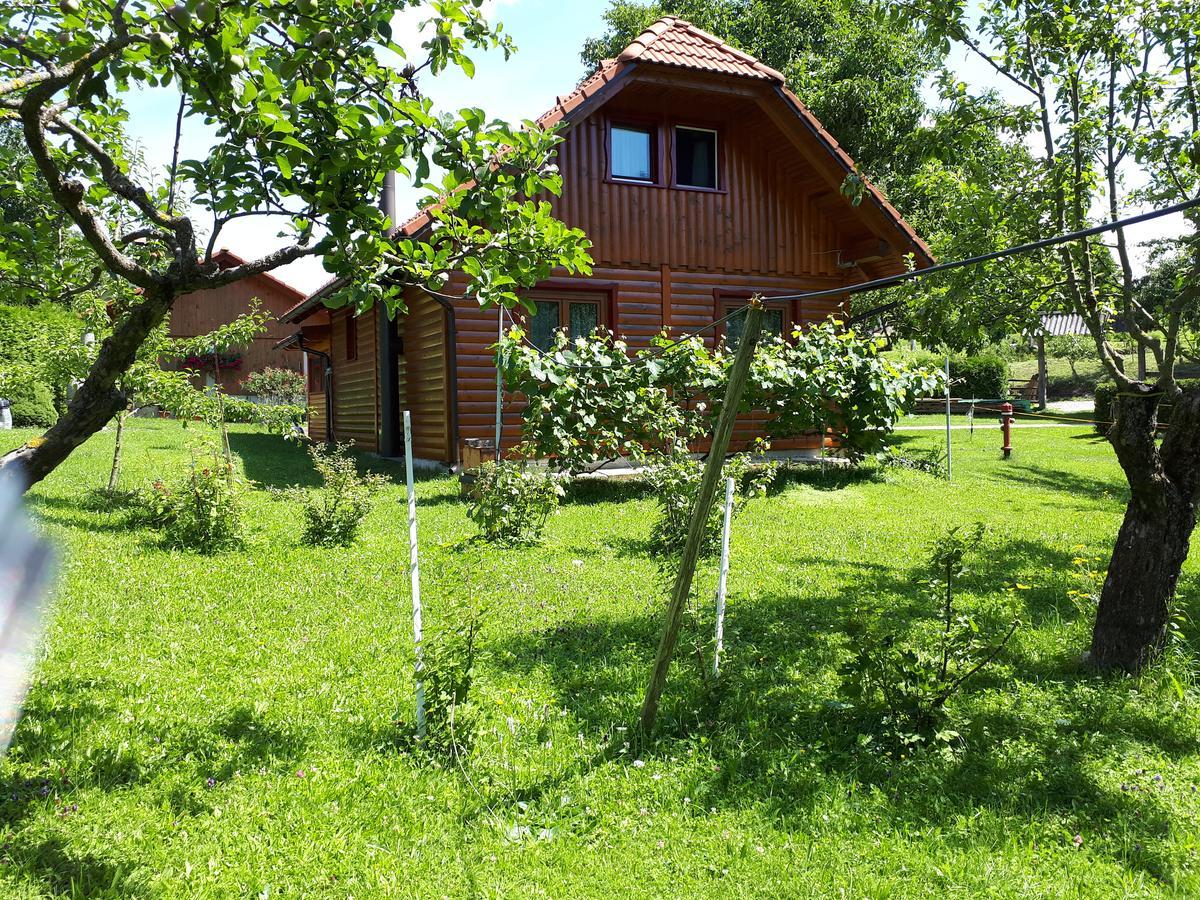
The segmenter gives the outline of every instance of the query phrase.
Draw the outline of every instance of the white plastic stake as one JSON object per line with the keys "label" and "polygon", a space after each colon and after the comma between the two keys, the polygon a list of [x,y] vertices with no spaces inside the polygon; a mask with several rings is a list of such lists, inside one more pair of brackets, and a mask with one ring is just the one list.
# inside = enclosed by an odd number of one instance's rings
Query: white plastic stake
{"label": "white plastic stake", "polygon": [[716,619],[715,648],[713,666],[713,676],[718,675],[723,642],[724,621],[729,563],[729,550],[732,509],[735,486],[734,478],[730,477],[726,481],[725,501],[724,505],[721,555],[716,607]]}
{"label": "white plastic stake", "polygon": [[415,690],[416,718],[418,738],[423,739],[425,735],[425,710],[424,701],[422,639],[422,609],[420,595],[416,498],[414,485],[411,416],[410,411],[405,410],[403,416],[409,535],[409,566],[411,582],[414,642],[415,650]]}

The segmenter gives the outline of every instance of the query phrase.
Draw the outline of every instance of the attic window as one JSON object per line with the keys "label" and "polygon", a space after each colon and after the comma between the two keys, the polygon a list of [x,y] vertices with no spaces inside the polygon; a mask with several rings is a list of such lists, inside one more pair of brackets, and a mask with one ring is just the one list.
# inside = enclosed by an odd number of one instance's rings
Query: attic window
{"label": "attic window", "polygon": [[644,126],[613,124],[610,133],[611,157],[611,178],[651,182],[655,179],[653,151],[654,135],[652,128]]}
{"label": "attic window", "polygon": [[717,131],[707,129],[679,126],[675,130],[675,181],[678,186],[710,189],[714,190],[718,188],[717,169]]}

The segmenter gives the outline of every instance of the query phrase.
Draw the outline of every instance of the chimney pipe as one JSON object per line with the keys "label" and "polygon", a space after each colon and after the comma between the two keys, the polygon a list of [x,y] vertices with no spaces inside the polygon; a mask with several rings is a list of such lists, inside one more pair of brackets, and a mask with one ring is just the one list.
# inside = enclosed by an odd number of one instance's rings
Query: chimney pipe
{"label": "chimney pipe", "polygon": [[397,226],[396,214],[396,180],[394,171],[390,171],[385,174],[379,205],[381,210],[391,221],[392,227]]}

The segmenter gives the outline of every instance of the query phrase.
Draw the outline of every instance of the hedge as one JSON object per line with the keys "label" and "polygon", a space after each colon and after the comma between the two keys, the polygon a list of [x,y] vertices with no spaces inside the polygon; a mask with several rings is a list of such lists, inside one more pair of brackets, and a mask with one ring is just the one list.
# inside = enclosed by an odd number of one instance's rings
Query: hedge
{"label": "hedge", "polygon": [[52,389],[42,382],[13,380],[5,389],[5,399],[10,400],[12,405],[11,412],[14,427],[25,428],[50,428],[58,419]]}
{"label": "hedge", "polygon": [[[968,356],[962,355],[952,356],[950,362],[950,373],[952,381],[952,394],[957,397],[984,399],[1005,399],[1009,392],[1009,363],[997,353],[989,351],[980,354]],[[944,371],[945,357],[930,353],[918,353],[912,359],[917,365]]]}
{"label": "hedge", "polygon": [[[1095,429],[1098,433],[1106,434],[1108,430],[1108,425],[1113,419],[1112,404],[1117,392],[1117,386],[1109,381],[1098,385],[1095,392]],[[1200,391],[1200,379],[1180,379],[1177,383],[1182,390],[1187,392]],[[1169,421],[1171,404],[1165,403],[1159,407],[1159,421],[1165,423]]]}

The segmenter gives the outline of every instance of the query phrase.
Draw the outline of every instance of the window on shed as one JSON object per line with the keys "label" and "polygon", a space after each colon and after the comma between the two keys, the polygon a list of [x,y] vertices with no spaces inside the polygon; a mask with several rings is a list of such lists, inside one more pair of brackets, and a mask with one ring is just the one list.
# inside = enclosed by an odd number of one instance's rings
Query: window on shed
{"label": "window on shed", "polygon": [[[745,324],[746,310],[740,308],[746,305],[742,302],[726,303],[723,314],[728,315],[736,310],[741,310],[724,323],[724,333],[727,346],[732,350],[738,345]],[[762,324],[760,332],[760,339],[770,336],[786,336],[785,329],[786,325],[784,308],[780,306],[768,306],[764,307]]]}
{"label": "window on shed", "polygon": [[357,360],[358,352],[357,318],[352,311],[347,317],[346,322],[346,360]]}
{"label": "window on shed", "polygon": [[535,304],[536,312],[528,318],[529,341],[544,352],[553,348],[556,331],[565,331],[569,338],[589,337],[601,324],[600,301],[591,299],[536,299]]}
{"label": "window on shed", "polygon": [[718,188],[717,169],[717,131],[680,126],[675,129],[675,183],[680,186],[714,189]]}
{"label": "window on shed", "polygon": [[652,128],[640,126],[614,124],[611,128],[610,138],[611,150],[611,177],[616,178],[652,182],[655,178],[654,153],[653,155],[654,133]]}

